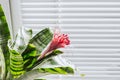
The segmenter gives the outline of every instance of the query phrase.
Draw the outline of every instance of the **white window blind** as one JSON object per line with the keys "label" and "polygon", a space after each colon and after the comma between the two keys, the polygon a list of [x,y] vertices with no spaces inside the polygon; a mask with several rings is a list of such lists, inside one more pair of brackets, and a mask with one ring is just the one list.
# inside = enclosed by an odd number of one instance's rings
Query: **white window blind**
{"label": "white window blind", "polygon": [[[79,70],[81,74],[85,74],[84,80],[120,80],[120,0],[19,0],[19,9],[17,10],[20,10],[19,16],[21,16],[21,25],[26,27],[27,28],[31,28],[34,30],[34,34],[35,33],[42,29],[46,27],[53,27],[60,26],[62,30],[63,33],[67,33],[70,37],[71,43],[71,47],[67,48],[64,49],[65,54],[63,56],[74,64]],[[81,80],[80,74],[73,76],[63,76],[63,80]],[[18,22],[16,18],[15,17],[14,24]],[[12,7],[13,11],[14,13],[14,7]],[[13,25],[16,30],[15,25]],[[12,0],[15,1],[17,0]]]}

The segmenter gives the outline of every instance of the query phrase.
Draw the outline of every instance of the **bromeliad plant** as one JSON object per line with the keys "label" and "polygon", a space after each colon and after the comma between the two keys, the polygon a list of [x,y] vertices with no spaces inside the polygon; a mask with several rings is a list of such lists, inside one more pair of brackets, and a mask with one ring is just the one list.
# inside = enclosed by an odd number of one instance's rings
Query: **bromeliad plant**
{"label": "bromeliad plant", "polygon": [[41,31],[38,33],[33,37],[32,36],[32,30],[27,30],[23,28],[20,29],[15,39],[15,40],[12,41],[6,20],[5,16],[1,7],[0,5],[0,48],[1,66],[0,74],[2,80],[33,80],[36,78],[47,75],[52,74],[72,74],[74,73],[74,69],[69,65],[64,65],[63,63],[61,67],[61,63],[60,65],[59,61],[55,60],[57,58],[52,58],[58,55],[63,53],[62,51],[58,50],[58,48],[62,48],[70,44],[70,42],[67,35],[59,33],[60,32],[55,31],[54,34],[51,32],[49,28],[46,28]]}

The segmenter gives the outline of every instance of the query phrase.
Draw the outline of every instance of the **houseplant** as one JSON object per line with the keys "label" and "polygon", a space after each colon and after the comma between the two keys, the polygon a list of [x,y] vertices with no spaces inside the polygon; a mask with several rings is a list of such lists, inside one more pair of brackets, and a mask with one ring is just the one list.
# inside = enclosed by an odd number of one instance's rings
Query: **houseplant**
{"label": "houseplant", "polygon": [[60,64],[54,57],[58,55],[64,53],[61,51],[57,49],[60,48],[65,47],[65,45],[69,45],[70,42],[67,35],[63,34],[60,33],[55,31],[54,34],[53,34],[49,28],[46,28],[39,32],[34,36],[32,36],[32,30],[27,30],[22,27],[21,28],[13,41],[11,38],[9,30],[4,13],[0,5],[0,50],[1,64],[1,69],[0,73],[1,77],[2,80],[34,80],[35,78],[51,74],[72,74],[74,73],[74,69],[69,65],[65,63],[67,65]]}

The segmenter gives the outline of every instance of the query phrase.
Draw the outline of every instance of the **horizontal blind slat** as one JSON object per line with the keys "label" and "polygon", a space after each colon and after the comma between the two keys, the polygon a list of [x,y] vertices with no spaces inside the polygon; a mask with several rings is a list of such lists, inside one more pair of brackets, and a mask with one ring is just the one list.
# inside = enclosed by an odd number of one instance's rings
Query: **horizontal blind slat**
{"label": "horizontal blind slat", "polygon": [[[86,80],[115,80],[120,79],[120,66],[119,68],[120,62],[120,34],[120,1],[118,0],[110,0],[112,1],[106,0],[89,0],[91,1],[85,0],[28,0],[22,0],[21,7],[21,14],[23,25],[27,28],[33,28],[34,34],[36,34],[41,28],[48,27],[52,27],[59,26],[62,28],[62,32],[68,34],[70,38],[71,42],[71,46],[67,48],[63,49],[62,50],[66,53],[62,56],[64,57],[70,61],[77,66],[79,71],[80,69],[80,73],[86,74],[85,77]],[[74,76],[65,76],[62,78],[69,80],[77,79],[79,80],[82,78],[78,74]],[[54,77],[55,76],[51,77],[54,78]]]}

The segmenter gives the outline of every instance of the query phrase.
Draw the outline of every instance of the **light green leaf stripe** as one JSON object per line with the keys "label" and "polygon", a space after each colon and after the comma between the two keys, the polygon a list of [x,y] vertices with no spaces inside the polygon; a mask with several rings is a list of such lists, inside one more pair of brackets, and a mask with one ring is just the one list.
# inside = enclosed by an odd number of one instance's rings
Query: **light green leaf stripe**
{"label": "light green leaf stripe", "polygon": [[9,51],[10,53],[10,71],[13,77],[13,78],[17,78],[25,72],[23,68],[24,65],[23,62],[24,64],[23,59],[20,53],[16,52],[15,50],[11,50]]}

